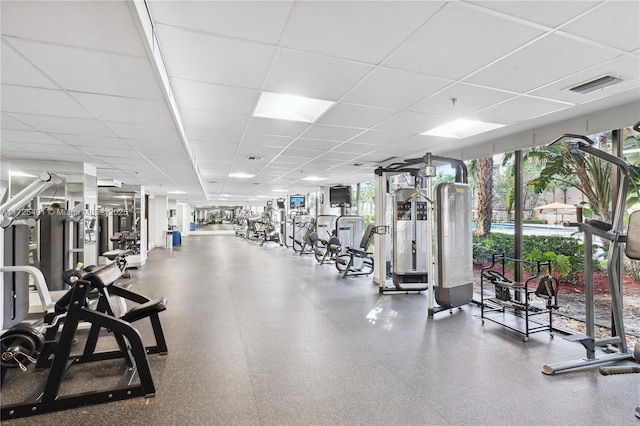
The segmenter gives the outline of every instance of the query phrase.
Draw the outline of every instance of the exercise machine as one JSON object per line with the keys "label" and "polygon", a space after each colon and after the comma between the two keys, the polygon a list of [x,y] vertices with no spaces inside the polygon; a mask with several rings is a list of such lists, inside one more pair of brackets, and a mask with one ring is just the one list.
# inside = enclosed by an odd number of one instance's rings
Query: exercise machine
{"label": "exercise machine", "polygon": [[331,239],[332,244],[340,244],[339,240],[336,236],[336,221],[337,217],[334,215],[318,215],[316,219],[316,226],[315,237],[309,237],[313,240],[315,238],[316,242],[314,246],[314,254],[317,261],[321,264],[330,263],[335,261],[335,257],[327,248]]}
{"label": "exercise machine", "polygon": [[373,254],[368,251],[375,229],[374,225],[370,224],[364,232],[358,246],[347,246],[342,250],[336,254],[335,259],[336,268],[341,272],[343,277],[363,275],[367,276],[373,273],[374,265],[374,261]]}
{"label": "exercise machine", "polygon": [[[74,285],[45,315],[43,326],[39,328],[24,326],[13,327],[2,335],[2,373],[3,385],[8,368],[18,367],[25,372],[27,363],[36,363],[36,369],[48,369],[45,382],[22,402],[4,403],[1,409],[1,419],[5,420],[41,414],[91,404],[102,403],[142,396],[155,397],[155,388],[147,356],[154,353],[166,354],[168,350],[160,322],[158,313],[166,309],[166,298],[152,300],[123,288],[111,285],[120,277],[121,270],[113,262],[84,275],[75,281]],[[120,358],[125,361],[123,372],[118,384],[108,389],[70,394],[61,394],[60,389],[66,373],[74,365]],[[156,342],[155,346],[145,346],[138,331],[130,323],[150,317]],[[109,300],[109,292],[139,303],[119,318],[115,316]],[[91,326],[81,355],[70,355],[81,322],[86,322]],[[96,350],[102,328],[113,334],[119,349],[100,352]],[[91,290],[96,290],[100,295],[95,309],[87,307],[87,298]],[[133,384],[137,376],[139,383]],[[40,331],[45,331],[43,338]]]}
{"label": "exercise machine", "polygon": [[[554,140],[550,145],[566,141],[568,148],[584,154],[593,156],[612,165],[619,174],[620,180],[612,212],[612,223],[588,219],[583,222],[566,224],[577,228],[583,234],[584,254],[586,319],[586,334],[571,335],[567,340],[579,342],[586,349],[586,358],[553,364],[545,364],[542,369],[543,374],[552,375],[580,368],[634,359],[634,355],[627,348],[623,314],[621,272],[622,248],[626,245],[627,256],[633,259],[640,259],[640,212],[633,213],[630,217],[627,236],[623,232],[623,222],[626,198],[629,186],[630,170],[628,165],[624,160],[592,146],[594,142],[582,135],[566,134]],[[593,269],[593,236],[609,242],[607,268],[611,298],[612,325],[616,335],[609,338],[595,338],[595,315]],[[607,347],[608,353],[596,354],[596,348]]]}
{"label": "exercise machine", "polygon": [[[463,161],[450,158],[434,156],[427,152],[423,157],[411,159],[377,168],[375,181],[376,195],[375,225],[380,228],[387,225],[391,230],[391,239],[384,233],[375,233],[375,259],[374,282],[378,284],[380,293],[415,292],[428,291],[428,311],[430,316],[437,312],[466,304],[472,300],[473,288],[471,214],[471,191],[467,184],[467,168]],[[436,164],[447,166],[455,172],[455,183],[442,183],[433,190],[431,180],[436,174]],[[404,182],[394,189],[391,180],[400,180]],[[391,283],[386,279],[390,275]]]}

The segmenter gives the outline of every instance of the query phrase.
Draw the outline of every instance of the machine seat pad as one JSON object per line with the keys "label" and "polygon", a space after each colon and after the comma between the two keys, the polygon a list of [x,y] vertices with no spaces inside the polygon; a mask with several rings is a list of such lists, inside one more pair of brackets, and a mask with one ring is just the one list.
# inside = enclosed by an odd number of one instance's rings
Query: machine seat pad
{"label": "machine seat pad", "polygon": [[103,253],[102,256],[105,257],[110,260],[114,260],[119,257],[121,256],[125,256],[130,253],[130,249],[123,250],[115,249]]}
{"label": "machine seat pad", "polygon": [[121,319],[130,323],[146,317],[154,313],[157,313],[166,310],[167,301],[166,297],[160,297],[162,298],[155,299],[134,307],[122,316]]}
{"label": "machine seat pad", "polygon": [[93,287],[97,288],[101,288],[109,286],[114,283],[117,279],[121,277],[122,272],[115,262],[103,266],[85,275],[82,279],[90,282]]}

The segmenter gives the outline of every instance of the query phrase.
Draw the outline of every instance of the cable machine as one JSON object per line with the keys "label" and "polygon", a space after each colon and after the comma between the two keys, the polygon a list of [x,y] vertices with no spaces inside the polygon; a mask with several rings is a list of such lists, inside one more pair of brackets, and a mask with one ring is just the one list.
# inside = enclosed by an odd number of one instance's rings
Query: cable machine
{"label": "cable machine", "polygon": [[[462,161],[444,157],[437,157],[428,153],[423,156],[376,169],[375,189],[376,197],[375,224],[379,227],[390,227],[391,239],[387,239],[387,234],[375,233],[375,259],[374,282],[379,285],[379,293],[428,291],[428,311],[430,316],[439,311],[463,305],[471,301],[473,292],[471,215],[471,196],[467,181],[467,168]],[[431,179],[436,175],[435,162],[449,165],[455,172],[456,183],[441,183],[433,192]],[[396,189],[390,197],[389,178],[406,172],[414,178],[415,186]],[[388,208],[389,197],[392,201],[392,209]],[[434,307],[434,299],[439,305]],[[387,279],[390,275],[391,284]]]}

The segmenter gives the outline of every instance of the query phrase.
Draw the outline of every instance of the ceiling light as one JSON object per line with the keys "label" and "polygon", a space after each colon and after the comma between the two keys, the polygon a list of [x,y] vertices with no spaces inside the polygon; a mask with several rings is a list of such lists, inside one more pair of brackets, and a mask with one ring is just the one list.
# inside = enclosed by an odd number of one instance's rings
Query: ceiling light
{"label": "ceiling light", "polygon": [[20,177],[31,177],[35,178],[36,176],[34,175],[19,171],[11,171],[11,176]]}
{"label": "ceiling light", "polygon": [[459,119],[452,122],[447,123],[422,133],[422,135],[433,136],[461,139],[482,133],[502,127],[504,127],[504,124],[491,123],[473,120]]}
{"label": "ceiling light", "polygon": [[250,174],[239,172],[235,173],[231,173],[227,176],[233,178],[252,178],[256,176],[254,174]]}
{"label": "ceiling light", "polygon": [[302,179],[302,180],[309,181],[323,181],[328,179],[329,178],[325,178],[314,176],[310,176]]}
{"label": "ceiling light", "polygon": [[184,191],[167,191],[167,194],[186,194],[186,192]]}
{"label": "ceiling light", "polygon": [[255,110],[253,116],[258,117],[298,121],[311,123],[316,121],[335,102],[298,96],[278,94],[264,91],[261,95]]}
{"label": "ceiling light", "polygon": [[232,197],[232,194],[221,194],[220,197]]}
{"label": "ceiling light", "polygon": [[285,193],[289,191],[286,189],[273,189],[272,192],[278,192]]}

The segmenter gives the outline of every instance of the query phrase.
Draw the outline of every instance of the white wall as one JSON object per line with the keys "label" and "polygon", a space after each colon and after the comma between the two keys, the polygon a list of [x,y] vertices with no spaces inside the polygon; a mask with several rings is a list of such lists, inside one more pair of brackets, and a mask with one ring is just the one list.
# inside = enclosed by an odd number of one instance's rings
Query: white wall
{"label": "white wall", "polygon": [[189,206],[187,202],[177,202],[177,213],[178,221],[177,223],[179,227],[182,236],[189,236],[190,230],[189,226],[191,219]]}
{"label": "white wall", "polygon": [[150,197],[149,204],[149,238],[150,240],[148,245],[149,249],[157,247],[165,247],[166,239],[166,232],[168,228],[168,219],[167,214],[169,206],[168,203],[168,197],[155,195],[157,196]]}

